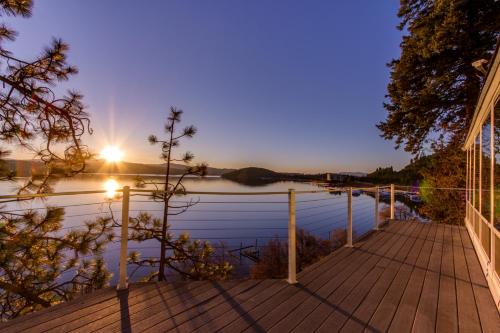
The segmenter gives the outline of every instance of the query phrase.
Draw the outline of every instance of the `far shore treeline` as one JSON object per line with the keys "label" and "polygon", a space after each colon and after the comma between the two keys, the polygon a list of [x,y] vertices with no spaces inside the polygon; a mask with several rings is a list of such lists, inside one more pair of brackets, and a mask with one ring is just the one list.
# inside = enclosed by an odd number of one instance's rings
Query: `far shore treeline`
{"label": "far shore treeline", "polygon": [[[155,164],[148,164],[128,162],[121,162],[111,165],[103,160],[89,160],[86,163],[83,173],[126,174],[149,175],[162,175],[165,171],[165,165],[161,163]],[[14,176],[19,177],[29,177],[33,175],[44,174],[45,170],[44,163],[38,160],[20,160],[6,159],[1,161],[3,169],[6,169],[13,173]],[[207,167],[207,175],[218,176],[224,173],[234,171],[234,169]],[[171,175],[179,175],[183,173],[186,167],[186,166],[182,164],[172,163],[171,170]]]}
{"label": "far shore treeline", "polygon": [[[396,170],[391,166],[378,168],[372,172],[366,174],[361,172],[343,173],[323,173],[292,173],[280,172],[258,167],[248,167],[239,169],[207,167],[207,175],[217,176],[246,185],[253,186],[263,185],[279,181],[328,181],[339,184],[388,184],[393,183],[399,185],[414,185],[423,180],[423,171],[429,168],[434,158],[431,154],[412,161],[406,166],[400,170]],[[141,175],[161,175],[165,168],[164,164],[149,164],[126,162],[121,162],[111,166],[100,159],[87,162],[84,173],[91,174],[118,174]],[[2,160],[3,168],[9,170],[15,177],[27,177],[44,173],[44,165],[41,161],[19,160]],[[181,174],[186,167],[181,164],[172,164],[172,175]]]}

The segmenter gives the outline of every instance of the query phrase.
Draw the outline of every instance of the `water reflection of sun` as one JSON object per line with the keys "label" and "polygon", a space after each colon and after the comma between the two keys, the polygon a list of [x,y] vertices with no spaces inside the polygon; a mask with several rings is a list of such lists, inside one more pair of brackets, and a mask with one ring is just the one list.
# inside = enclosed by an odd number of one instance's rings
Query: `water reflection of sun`
{"label": "water reflection of sun", "polygon": [[104,188],[106,191],[106,197],[110,198],[110,199],[115,197],[116,195],[116,191],[118,190],[119,186],[118,182],[115,179],[111,178],[107,180],[106,180],[104,184]]}

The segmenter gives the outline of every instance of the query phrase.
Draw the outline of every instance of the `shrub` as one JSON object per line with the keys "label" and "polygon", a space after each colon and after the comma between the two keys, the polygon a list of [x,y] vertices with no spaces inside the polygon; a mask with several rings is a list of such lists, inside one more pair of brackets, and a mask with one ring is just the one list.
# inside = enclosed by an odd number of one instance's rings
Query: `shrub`
{"label": "shrub", "polygon": [[[345,243],[346,237],[346,233],[344,229],[339,229],[333,230],[330,234],[330,240],[326,240],[316,236],[302,229],[297,232],[297,241],[296,245],[297,251],[297,269],[300,271],[317,261]],[[288,243],[283,241],[277,237],[269,241],[262,251],[259,262],[253,266],[250,273],[252,278],[258,279],[267,278],[282,278],[286,277],[288,270]]]}

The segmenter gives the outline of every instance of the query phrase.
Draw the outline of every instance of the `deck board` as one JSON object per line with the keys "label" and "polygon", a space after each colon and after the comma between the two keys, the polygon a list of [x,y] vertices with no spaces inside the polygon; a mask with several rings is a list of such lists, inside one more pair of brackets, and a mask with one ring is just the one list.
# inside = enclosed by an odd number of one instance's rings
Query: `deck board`
{"label": "deck board", "polygon": [[459,230],[456,228],[452,228],[452,234],[453,250],[456,282],[457,302],[458,320],[459,332],[476,332],[482,329],[481,328],[475,298],[473,293],[468,270],[462,244]]}
{"label": "deck board", "polygon": [[[301,304],[291,312],[270,330],[272,331],[279,332],[288,331],[294,328],[301,323],[303,319],[317,307],[320,303],[320,299],[315,297],[309,297],[306,301]],[[392,232],[397,236],[396,229]],[[364,249],[361,246],[360,249]]]}
{"label": "deck board", "polygon": [[[233,297],[226,302],[221,303],[207,311],[204,312],[197,316],[190,317],[189,319],[180,325],[167,331],[169,332],[191,332],[203,326],[204,324],[222,316],[226,319],[227,314],[235,308],[240,307],[243,302],[247,301],[261,292],[268,291],[277,283],[273,280],[265,280],[259,281],[259,287],[255,285],[247,290]],[[236,316],[237,312],[235,312]]]}
{"label": "deck board", "polygon": [[425,227],[413,246],[412,250],[406,258],[401,268],[384,297],[378,306],[365,331],[371,331],[375,330],[384,332],[388,330],[391,322],[396,312],[411,275],[414,265],[417,260],[426,238],[431,228],[427,223]]}
{"label": "deck board", "polygon": [[298,274],[298,284],[291,285],[282,280],[265,280],[203,281],[171,284],[167,283],[152,283],[132,284],[127,291],[118,292],[111,287],[66,303],[1,324],[0,332],[212,332],[216,331],[235,332],[313,332],[360,332],[364,331],[423,332],[500,332],[500,316],[489,291],[484,275],[465,228],[431,223],[395,222],[365,238],[353,248],[341,248]]}
{"label": "deck board", "polygon": [[[66,321],[63,325],[55,327],[47,332],[69,331],[78,328],[79,331],[85,331],[89,332],[106,326],[115,321],[123,323],[129,319],[131,315],[141,310],[155,305],[161,302],[167,302],[170,307],[186,301],[194,295],[207,291],[212,290],[211,284],[205,282],[197,283],[192,286],[188,285],[181,288],[169,289],[164,289],[162,284],[157,284],[154,288],[132,298],[128,297],[126,302],[127,312],[122,311],[123,305],[122,299],[127,296],[125,292],[120,292],[119,301],[112,304],[108,304],[104,307],[101,306],[93,312],[88,314],[82,313],[78,311],[52,322],[53,326],[62,321]],[[38,327],[44,331],[47,327]]]}
{"label": "deck board", "polygon": [[384,271],[388,268],[388,264],[393,260],[395,260],[396,255],[405,248],[405,244],[409,243],[412,244],[414,239],[411,235],[414,229],[412,224],[411,227],[406,229],[397,242],[390,246],[390,250],[384,255],[380,257],[375,266],[370,270],[369,274],[365,274],[363,280],[354,288],[351,291],[340,303],[336,309],[333,309],[325,320],[321,324],[318,330],[320,332],[335,332],[339,331],[366,296],[381,276]]}
{"label": "deck board", "polygon": [[453,260],[452,234],[451,236],[452,226],[444,225],[443,251],[441,261],[441,267],[440,282],[438,300],[438,305],[436,329],[439,332],[458,332],[458,317],[455,274],[454,259]]}
{"label": "deck board", "polygon": [[436,324],[436,318],[438,302],[439,288],[439,277],[441,269],[442,246],[444,231],[443,225],[435,225],[436,235],[433,245],[427,269],[425,273],[425,277],[419,302],[413,323],[412,332],[419,333],[431,332],[435,330]]}
{"label": "deck board", "polygon": [[[386,244],[397,240],[393,238],[401,236],[388,234],[381,237],[377,242],[366,244],[370,246],[362,246],[354,250],[353,256],[358,257],[343,268],[344,272],[340,272],[333,278],[326,276],[327,282],[321,288],[317,289],[311,284],[304,286],[295,297],[290,299],[268,314],[259,323],[263,329],[268,330],[278,322],[282,320],[287,323],[291,323],[297,320],[308,325],[308,320],[301,320],[301,314],[305,314],[309,308],[314,314],[318,314],[321,310],[315,307],[324,304],[329,308],[334,304],[329,301],[330,295],[336,291],[338,297],[342,297],[339,292],[347,293],[350,289],[349,284],[356,284],[371,268],[366,266],[370,264],[373,266],[378,258],[391,248]],[[277,327],[275,331],[279,332],[287,329]],[[357,250],[364,252],[357,256]],[[316,324],[318,319],[311,319]],[[311,326],[307,329],[311,330],[315,328]],[[289,319],[284,319],[287,315]]]}
{"label": "deck board", "polygon": [[464,228],[460,228],[460,234],[472,288],[474,294],[481,325],[483,332],[500,332],[500,317],[490,293],[486,280],[477,257],[474,251],[471,240],[467,232]]}
{"label": "deck board", "polygon": [[[389,260],[385,270],[369,293],[355,311],[350,316],[342,328],[340,332],[362,332],[373,315],[382,299],[383,298],[400,269],[407,256],[412,249],[417,237],[409,237],[403,248],[399,251],[393,260]],[[418,232],[414,231],[412,235],[418,235]]]}
{"label": "deck board", "polygon": [[[284,308],[282,304],[288,304],[291,306],[297,306],[301,304],[294,295],[306,293],[313,294],[320,288],[330,288],[331,285],[346,278],[360,265],[364,257],[365,253],[358,255],[359,251],[355,248],[348,250],[349,255],[345,257],[340,261],[329,262],[324,265],[326,269],[320,274],[313,275],[308,279],[304,277],[300,279],[297,285],[287,287],[276,297],[270,299],[266,302],[261,304],[241,318],[239,318],[221,330],[227,332],[241,331],[253,325],[255,330],[264,329],[262,323],[266,324],[267,314],[273,312],[278,316],[282,316]],[[378,244],[392,235],[385,234],[381,234],[380,237],[374,237],[374,242],[365,243],[361,248],[370,248]],[[332,276],[331,271],[336,271],[339,273]],[[274,310],[278,310],[277,314]]]}
{"label": "deck board", "polygon": [[428,225],[429,231],[411,274],[410,278],[396,311],[395,315],[392,320],[390,327],[389,332],[394,332],[403,333],[411,331],[418,305],[421,295],[427,269],[436,235],[437,228],[433,225]]}

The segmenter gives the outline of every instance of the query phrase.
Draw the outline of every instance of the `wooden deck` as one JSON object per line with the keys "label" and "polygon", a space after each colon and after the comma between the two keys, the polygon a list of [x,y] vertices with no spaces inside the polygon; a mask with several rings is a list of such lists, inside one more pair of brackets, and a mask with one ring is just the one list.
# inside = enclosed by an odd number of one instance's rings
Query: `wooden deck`
{"label": "wooden deck", "polygon": [[0,325],[0,332],[143,332],[186,332],[190,331],[205,332],[219,331],[228,332],[255,331],[288,332],[360,332],[364,331],[419,332],[500,332],[500,319],[469,237],[465,228],[412,222],[395,222],[351,248],[342,248],[298,274],[299,284],[290,285],[280,280],[253,280],[218,282],[196,282],[175,285],[164,283],[134,284],[125,292],[118,292],[110,288]]}

